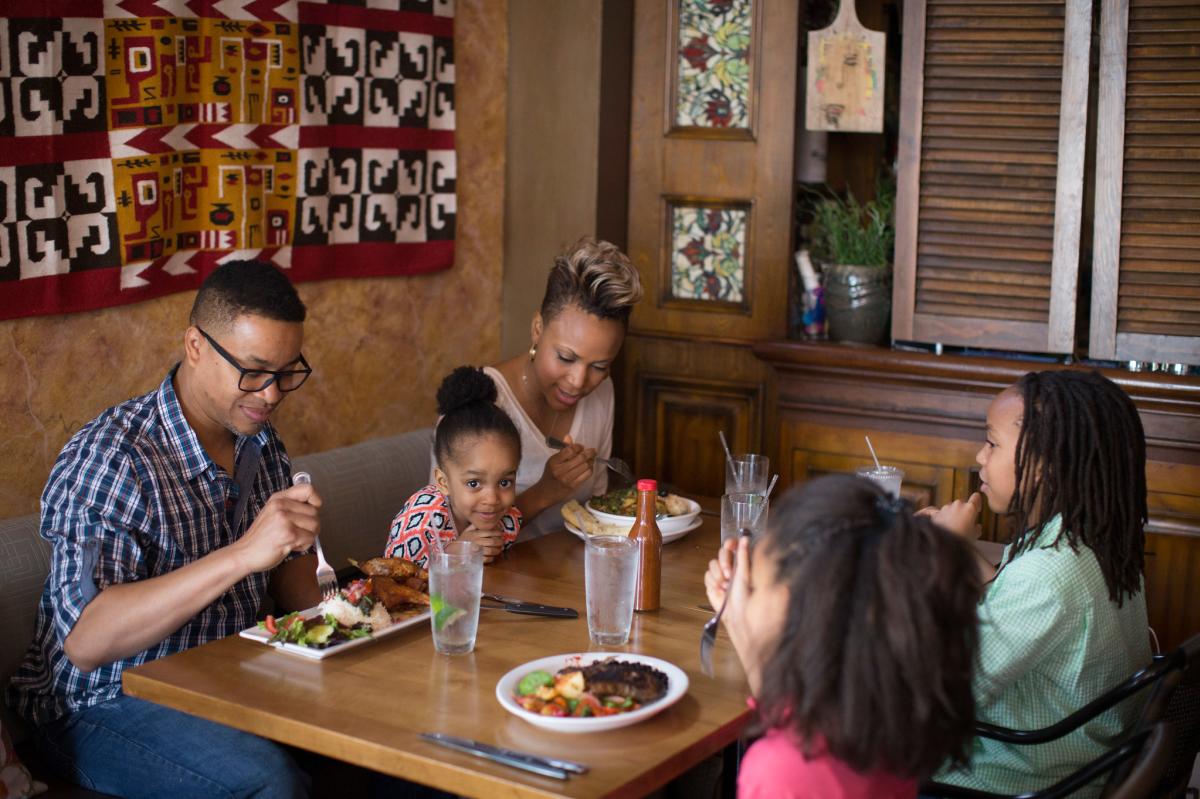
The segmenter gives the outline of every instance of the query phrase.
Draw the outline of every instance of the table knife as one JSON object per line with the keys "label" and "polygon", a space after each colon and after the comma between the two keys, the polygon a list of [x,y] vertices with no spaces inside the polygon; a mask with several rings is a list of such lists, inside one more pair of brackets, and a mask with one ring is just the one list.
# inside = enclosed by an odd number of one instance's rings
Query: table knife
{"label": "table knife", "polygon": [[565,618],[578,618],[579,614],[574,608],[550,606],[535,603],[506,601],[502,601],[496,605],[481,604],[481,609],[499,609],[514,613],[521,614]]}
{"label": "table knife", "polygon": [[[440,733],[422,733],[419,737],[433,743],[487,760],[555,779],[565,780],[569,777],[568,770],[554,765],[550,765],[550,759],[534,755],[516,752],[469,739],[461,738]],[[576,768],[581,766],[572,763]]]}

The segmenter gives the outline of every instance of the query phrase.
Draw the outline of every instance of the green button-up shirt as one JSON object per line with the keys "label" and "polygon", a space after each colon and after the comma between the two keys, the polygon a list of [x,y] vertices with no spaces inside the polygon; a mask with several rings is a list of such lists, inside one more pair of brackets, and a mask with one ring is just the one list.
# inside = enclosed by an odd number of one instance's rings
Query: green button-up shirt
{"label": "green button-up shirt", "polygon": [[[1148,664],[1151,658],[1144,591],[1125,599],[1121,607],[1112,601],[1094,551],[1081,545],[1077,553],[1064,540],[1055,545],[1061,526],[1061,516],[1044,525],[1032,546],[999,571],[980,604],[979,659],[974,688],[978,720],[1018,730],[1038,729],[1056,723]],[[938,774],[937,781],[1003,793],[1020,793],[1050,786],[1110,749],[1118,736],[1135,721],[1143,700],[1139,694],[1064,737],[1046,744],[1018,746],[978,737],[972,743],[970,770]],[[1081,795],[1098,796],[1103,780]]]}

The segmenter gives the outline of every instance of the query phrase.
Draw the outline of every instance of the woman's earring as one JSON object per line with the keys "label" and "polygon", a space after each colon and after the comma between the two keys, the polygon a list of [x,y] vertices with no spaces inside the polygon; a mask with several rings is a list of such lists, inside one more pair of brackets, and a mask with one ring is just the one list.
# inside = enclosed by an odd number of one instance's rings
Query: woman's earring
{"label": "woman's earring", "polygon": [[536,355],[537,349],[536,345],[532,345],[528,352],[530,361],[534,360]]}

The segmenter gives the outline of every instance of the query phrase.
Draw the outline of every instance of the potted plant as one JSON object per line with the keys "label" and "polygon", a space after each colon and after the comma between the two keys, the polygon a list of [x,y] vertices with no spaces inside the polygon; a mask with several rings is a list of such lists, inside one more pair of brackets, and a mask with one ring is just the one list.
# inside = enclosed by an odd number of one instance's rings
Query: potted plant
{"label": "potted plant", "polygon": [[895,187],[891,181],[881,181],[874,200],[862,204],[850,193],[844,198],[834,195],[821,195],[812,205],[813,220],[810,228],[814,255],[823,265],[824,298],[829,337],[834,340],[875,344],[883,342],[887,335],[891,304],[891,266],[895,239],[894,220]]}

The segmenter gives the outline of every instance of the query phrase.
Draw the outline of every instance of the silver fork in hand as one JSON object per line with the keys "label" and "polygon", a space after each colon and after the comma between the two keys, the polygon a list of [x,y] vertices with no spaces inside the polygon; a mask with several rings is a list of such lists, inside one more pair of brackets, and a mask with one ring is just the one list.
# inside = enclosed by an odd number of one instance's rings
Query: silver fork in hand
{"label": "silver fork in hand", "polygon": [[[605,458],[597,457],[595,461],[610,469],[626,480],[631,483],[636,482],[636,479],[629,465],[621,459],[617,458]],[[546,436],[546,445],[553,449],[562,450],[567,444],[561,440],[551,436]]]}
{"label": "silver fork in hand", "polygon": [[[729,601],[729,597],[732,592],[733,580],[738,564],[735,556],[732,567],[728,586],[720,607],[705,625],[702,633],[700,645],[700,656],[702,671],[708,676],[713,676],[712,661],[712,651],[715,645],[715,641],[720,620]],[[739,538],[750,536],[751,532],[750,528],[739,528]]]}
{"label": "silver fork in hand", "polygon": [[[321,544],[318,536],[314,538],[314,545],[318,559],[318,566],[316,570],[316,577],[322,600],[327,601],[333,599],[338,593],[339,589],[335,572],[325,558]],[[297,472],[293,477],[294,485],[312,485],[311,476],[306,472]]]}

